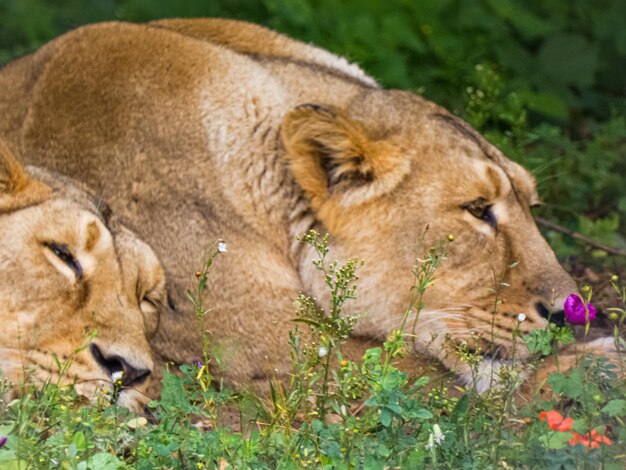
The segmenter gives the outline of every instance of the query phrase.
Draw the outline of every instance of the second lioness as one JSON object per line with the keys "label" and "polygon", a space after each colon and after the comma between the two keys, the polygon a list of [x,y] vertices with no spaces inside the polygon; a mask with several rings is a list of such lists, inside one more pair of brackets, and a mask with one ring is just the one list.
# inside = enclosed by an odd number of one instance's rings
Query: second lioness
{"label": "second lioness", "polygon": [[16,394],[24,382],[43,386],[48,383],[60,385],[74,384],[77,392],[93,400],[103,397],[115,397],[118,403],[137,411],[141,410],[156,386],[153,376],[153,356],[148,340],[158,325],[159,306],[166,302],[163,271],[153,251],[107,213],[102,204],[74,181],[40,168],[24,169],[0,140],[0,378],[10,381],[9,397]]}
{"label": "second lioness", "polygon": [[[330,258],[364,257],[358,300],[348,307],[352,313],[368,312],[357,324],[354,334],[381,340],[400,325],[407,306],[415,257],[449,234],[455,235],[435,285],[428,290],[418,326],[416,348],[436,357],[469,381],[470,369],[449,353],[445,339],[470,340],[473,331],[482,337],[477,346],[493,353],[482,361],[486,371],[508,359],[519,312],[527,315],[521,331],[543,327],[553,299],[557,307],[576,286],[560,266],[536,227],[529,209],[539,202],[532,177],[464,123],[438,106],[410,93],[383,89],[357,67],[334,55],[251,24],[222,20],[169,20],[143,25],[107,23],[84,27],[58,38],[36,52],[9,65],[0,74],[0,131],[6,133],[36,163],[45,162],[87,182],[106,198],[141,237],[151,244],[164,263],[179,312],[165,321],[155,348],[167,359],[185,363],[200,354],[197,325],[184,296],[190,273],[201,263],[205,247],[218,237],[227,240],[230,251],[215,264],[210,276],[208,329],[230,362],[225,375],[233,383],[288,373],[287,332],[292,328],[293,300],[301,290],[325,303],[329,302],[324,283],[310,268],[311,252],[293,239],[310,228],[331,232]],[[494,287],[500,282],[502,303],[494,316]]]}

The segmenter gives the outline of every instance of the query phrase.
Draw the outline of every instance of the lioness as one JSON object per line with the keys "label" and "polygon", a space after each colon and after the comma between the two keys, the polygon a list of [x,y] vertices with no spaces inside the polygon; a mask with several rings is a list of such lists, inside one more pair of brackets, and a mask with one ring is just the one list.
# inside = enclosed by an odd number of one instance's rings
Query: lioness
{"label": "lioness", "polygon": [[[252,24],[230,20],[180,19],[143,24],[105,23],[78,28],[4,68],[0,74],[0,131],[10,137],[33,163],[48,165],[77,177],[97,190],[162,259],[177,309],[163,320],[153,346],[167,361],[188,362],[199,354],[198,328],[184,295],[191,271],[200,264],[206,246],[218,237],[227,240],[230,251],[216,262],[210,276],[208,329],[230,358],[225,380],[240,383],[288,373],[287,333],[291,328],[296,294],[303,290],[325,305],[330,298],[322,278],[311,269],[312,252],[294,239],[311,228],[331,233],[329,259],[364,258],[358,299],[347,307],[351,313],[367,312],[356,325],[354,335],[381,340],[400,325],[408,302],[415,258],[450,234],[454,236],[434,286],[428,289],[417,329],[416,349],[437,358],[467,383],[472,372],[450,352],[449,340],[472,340],[472,331],[481,337],[473,345],[485,352],[482,369],[489,371],[510,359],[512,334],[520,312],[526,315],[521,332],[543,327],[551,310],[556,317],[566,295],[577,290],[535,225],[530,209],[540,202],[530,173],[504,156],[464,122],[433,103],[408,92],[383,89],[354,64],[332,54]],[[500,290],[501,303],[494,312],[494,289]],[[517,356],[528,354],[518,343]]]}
{"label": "lioness", "polygon": [[9,395],[16,393],[20,382],[75,384],[77,392],[93,399],[103,390],[110,392],[109,397],[117,395],[117,402],[138,412],[147,400],[145,392],[150,385],[153,360],[147,337],[156,329],[158,318],[157,306],[165,301],[164,276],[159,263],[151,249],[128,231],[118,226],[114,228],[88,195],[65,178],[34,168],[26,172],[15,159],[6,146],[0,142],[0,322],[0,372],[15,385]]}

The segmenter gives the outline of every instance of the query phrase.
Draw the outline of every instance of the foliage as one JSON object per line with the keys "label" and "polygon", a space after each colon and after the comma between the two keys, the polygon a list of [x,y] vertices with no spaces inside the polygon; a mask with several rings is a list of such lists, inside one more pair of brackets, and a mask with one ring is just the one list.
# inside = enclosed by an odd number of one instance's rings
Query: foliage
{"label": "foliage", "polygon": [[[219,16],[253,21],[351,58],[386,86],[414,90],[460,114],[509,155],[536,173],[542,198],[548,203],[538,213],[610,245],[626,248],[626,187],[624,183],[626,140],[626,34],[622,20],[626,15],[626,3],[622,0],[601,0],[593,3],[585,0],[480,0],[468,2],[460,0],[387,1],[369,0],[213,0],[155,1],[150,0],[3,0],[0,4],[0,64],[32,50],[60,33],[88,22],[115,19],[141,21],[166,17]],[[559,254],[611,265],[624,260],[606,258],[604,253],[577,244],[558,233],[547,234]]]}
{"label": "foliage", "polygon": [[[581,352],[581,361],[569,371],[554,372],[547,380],[554,394],[526,402],[518,396],[519,378],[527,367],[514,360],[497,372],[499,385],[479,395],[475,387],[451,389],[449,378],[431,382],[428,377],[410,377],[395,366],[394,359],[407,353],[413,336],[410,322],[392,333],[382,348],[368,349],[360,362],[347,361],[342,355],[342,345],[358,318],[342,315],[344,305],[356,297],[357,271],[362,262],[353,259],[343,263],[327,261],[328,239],[312,231],[300,239],[319,255],[313,264],[326,283],[330,300],[326,311],[304,293],[298,297],[296,322],[291,336],[292,380],[289,385],[272,383],[270,397],[237,394],[211,381],[206,365],[211,361],[209,338],[205,338],[204,363],[182,365],[178,371],[164,371],[162,398],[148,404],[148,417],[135,416],[103,395],[88,406],[71,388],[46,383],[41,390],[23,389],[20,398],[7,403],[0,399],[0,469],[51,468],[82,469],[229,468],[346,468],[376,469],[381,468],[621,468],[626,442],[626,387],[613,362]],[[404,318],[420,315],[422,296],[435,279],[437,267],[446,257],[443,243],[416,260],[411,300]],[[207,254],[202,270],[196,273],[197,289],[188,295],[201,319],[211,312],[204,305],[204,286],[217,254],[227,252],[223,241]],[[545,328],[535,359],[555,354],[555,344],[571,340],[571,329]],[[615,276],[611,279],[623,305],[614,309],[615,339],[620,341],[625,313],[624,289]],[[479,352],[464,350],[463,359],[476,366],[482,359]],[[7,382],[0,382],[0,397],[6,391]],[[239,416],[239,426],[229,418],[228,414]],[[516,327],[513,340],[521,336]]]}

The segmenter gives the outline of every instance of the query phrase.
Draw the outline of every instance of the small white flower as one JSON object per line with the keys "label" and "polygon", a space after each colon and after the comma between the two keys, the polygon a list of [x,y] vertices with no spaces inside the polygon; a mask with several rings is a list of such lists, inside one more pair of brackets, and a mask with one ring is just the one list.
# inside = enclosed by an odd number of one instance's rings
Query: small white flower
{"label": "small white flower", "polygon": [[217,245],[217,251],[220,253],[225,253],[228,251],[228,247],[226,243],[222,241],[219,241]]}
{"label": "small white flower", "polygon": [[517,317],[518,322],[522,322],[526,320],[526,315],[523,313],[519,313]]}
{"label": "small white flower", "polygon": [[123,375],[123,371],[118,371],[114,372],[111,374],[111,378],[113,382],[116,382],[122,379]]}
{"label": "small white flower", "polygon": [[434,437],[432,431],[429,435],[428,443],[426,444],[425,448],[428,450],[432,449],[434,446]]}
{"label": "small white flower", "polygon": [[318,352],[318,356],[321,358],[325,357],[328,353],[328,351],[326,347],[322,346],[320,346]]}
{"label": "small white flower", "polygon": [[445,440],[445,436],[442,432],[440,427],[438,424],[434,424],[433,427],[433,436],[434,442],[438,445],[439,445]]}

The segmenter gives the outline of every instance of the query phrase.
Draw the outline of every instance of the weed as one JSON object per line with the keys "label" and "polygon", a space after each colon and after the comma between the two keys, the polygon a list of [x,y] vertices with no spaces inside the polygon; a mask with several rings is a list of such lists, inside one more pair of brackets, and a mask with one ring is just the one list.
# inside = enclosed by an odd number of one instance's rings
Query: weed
{"label": "weed", "polygon": [[[203,331],[203,357],[195,364],[181,365],[178,371],[164,371],[162,398],[149,404],[153,421],[134,415],[105,396],[90,405],[71,388],[48,382],[38,390],[27,386],[18,399],[0,402],[0,468],[137,469],[170,468],[405,468],[621,468],[626,439],[626,390],[616,362],[578,350],[579,361],[570,369],[553,372],[546,381],[551,391],[526,402],[518,397],[518,389],[529,366],[513,361],[489,372],[497,385],[480,394],[476,387],[459,388],[450,378],[432,382],[428,377],[412,377],[397,368],[394,361],[408,353],[426,289],[435,281],[436,270],[445,259],[445,242],[418,258],[414,270],[414,281],[402,328],[392,332],[382,346],[367,350],[360,362],[344,359],[341,349],[359,317],[344,314],[345,305],[357,296],[358,268],[364,263],[356,258],[343,263],[328,260],[328,238],[311,231],[301,239],[318,254],[313,266],[324,279],[330,298],[327,310],[304,293],[297,298],[296,321],[290,340],[293,371],[290,384],[272,383],[269,398],[256,398],[232,393],[211,374],[209,366],[217,361],[212,351],[210,335]],[[572,341],[571,327],[548,327],[521,337],[519,326],[524,316],[519,316],[511,341],[526,344],[533,357],[530,367],[539,367],[541,361],[557,358],[557,348]],[[209,273],[225,245],[212,246],[197,277],[196,288],[188,294],[201,323],[211,312],[204,297]],[[611,281],[622,306],[610,309],[617,350],[623,349],[622,330],[625,319],[624,290],[615,276]],[[456,351],[478,376],[485,358],[480,348],[470,348],[467,342],[457,342]],[[221,418],[226,410],[239,412],[241,426],[236,432]],[[499,290],[507,288],[506,283],[496,283],[494,313],[498,307]],[[7,395],[8,383],[0,381],[0,394]],[[587,304],[591,299],[591,290],[583,292]]]}

